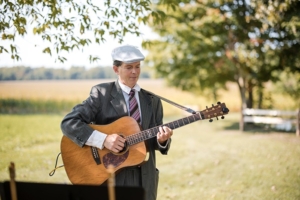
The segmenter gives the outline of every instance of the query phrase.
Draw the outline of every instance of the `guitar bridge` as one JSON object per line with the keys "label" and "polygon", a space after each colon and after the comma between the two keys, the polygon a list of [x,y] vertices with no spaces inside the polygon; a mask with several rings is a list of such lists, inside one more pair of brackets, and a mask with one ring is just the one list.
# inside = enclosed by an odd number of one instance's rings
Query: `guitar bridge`
{"label": "guitar bridge", "polygon": [[92,155],[97,165],[100,165],[101,164],[101,160],[97,149],[96,147],[91,147]]}

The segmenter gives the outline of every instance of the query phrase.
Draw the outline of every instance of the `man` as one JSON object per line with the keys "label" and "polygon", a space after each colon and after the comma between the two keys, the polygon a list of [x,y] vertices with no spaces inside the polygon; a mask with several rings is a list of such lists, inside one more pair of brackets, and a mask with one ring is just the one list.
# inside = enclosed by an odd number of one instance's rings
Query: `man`
{"label": "man", "polygon": [[[89,97],[82,103],[74,107],[72,111],[66,115],[61,124],[61,128],[64,134],[81,147],[85,145],[92,146],[102,149],[106,148],[114,152],[119,152],[124,148],[125,139],[116,133],[107,135],[91,128],[88,124],[92,123],[104,125],[111,123],[120,118],[129,115],[137,120],[143,130],[158,126],[163,124],[163,110],[161,102],[158,97],[151,95],[141,88],[137,83],[140,73],[140,62],[144,59],[144,55],[136,47],[129,45],[123,45],[116,48],[112,51],[113,68],[114,72],[118,75],[118,79],[114,82],[100,84],[92,87]],[[158,177],[158,171],[156,168],[155,150],[159,150],[163,154],[167,154],[171,142],[172,130],[166,126],[160,127],[156,137],[145,141],[149,155],[149,159],[140,166],[124,168],[117,173],[115,181],[116,186],[142,186],[145,190],[146,200],[155,200],[157,195]],[[135,104],[139,107],[132,111]],[[134,98],[135,103],[132,102]]]}

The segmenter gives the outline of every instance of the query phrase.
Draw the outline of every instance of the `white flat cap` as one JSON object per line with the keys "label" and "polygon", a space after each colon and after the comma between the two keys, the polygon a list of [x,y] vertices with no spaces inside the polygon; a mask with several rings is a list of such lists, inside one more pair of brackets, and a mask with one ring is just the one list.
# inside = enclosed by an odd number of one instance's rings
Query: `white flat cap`
{"label": "white flat cap", "polygon": [[126,63],[131,63],[141,61],[145,59],[144,55],[141,52],[137,47],[130,45],[124,45],[114,48],[111,54],[112,58],[113,61],[117,60]]}

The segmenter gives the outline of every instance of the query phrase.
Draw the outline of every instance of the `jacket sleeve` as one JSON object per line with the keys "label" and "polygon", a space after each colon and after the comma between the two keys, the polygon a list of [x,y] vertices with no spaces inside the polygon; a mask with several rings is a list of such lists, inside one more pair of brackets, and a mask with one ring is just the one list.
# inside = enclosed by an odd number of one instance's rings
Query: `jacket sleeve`
{"label": "jacket sleeve", "polygon": [[61,123],[61,129],[64,135],[71,139],[74,142],[81,147],[84,146],[84,145],[94,130],[87,124],[89,124],[95,120],[95,117],[97,113],[101,107],[101,101],[99,97],[102,94],[98,91],[97,87],[94,86],[91,90],[90,95],[87,99],[80,104],[76,105],[72,110],[72,111],[65,116]]}

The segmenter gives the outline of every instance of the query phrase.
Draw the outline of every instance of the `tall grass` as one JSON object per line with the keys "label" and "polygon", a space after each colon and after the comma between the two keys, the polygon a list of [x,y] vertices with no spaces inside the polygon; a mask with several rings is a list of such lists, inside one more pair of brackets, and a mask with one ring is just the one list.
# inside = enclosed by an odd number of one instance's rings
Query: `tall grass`
{"label": "tall grass", "polygon": [[[11,113],[19,113],[14,111],[20,111],[25,110],[27,113],[31,107],[34,112],[38,109],[45,110],[50,110],[55,107],[59,109],[67,108],[68,110],[72,108],[71,104],[74,105],[83,101],[88,97],[91,87],[102,82],[113,81],[115,80],[79,80],[81,81],[68,80],[48,81],[10,81],[0,82],[0,103],[5,104],[5,108],[1,108],[6,112],[11,111]],[[215,100],[209,99],[198,94],[192,94],[188,92],[184,92],[177,89],[166,86],[163,80],[157,80],[141,79],[139,82],[140,86],[145,89],[153,92],[161,96],[174,101],[180,104],[200,110],[205,109],[205,106],[209,106],[212,104],[216,104],[216,101],[226,102],[227,106],[230,107],[231,111],[237,111],[240,107],[240,101],[236,87],[230,86],[229,90],[223,92],[219,99]],[[163,102],[165,106],[164,105],[165,115],[171,115],[175,113],[181,113],[181,110]]]}
{"label": "tall grass", "polygon": [[0,99],[0,113],[5,114],[17,114],[15,113],[22,114],[37,113],[42,114],[40,113],[49,114],[58,113],[62,113],[70,111],[73,106],[79,102],[74,101],[58,100],[47,100],[25,99]]}
{"label": "tall grass", "polygon": [[[47,112],[50,110],[56,111],[57,110],[64,112],[64,109],[68,111],[76,104],[81,102],[88,97],[91,87],[102,82],[115,81],[115,80],[100,79],[98,80],[54,80],[24,81],[6,81],[0,82],[0,112],[5,113],[22,113],[27,112],[36,113],[39,109],[43,112]],[[168,87],[163,80],[140,79],[139,82],[140,86],[145,89],[153,92],[163,97],[167,98],[185,106],[193,108],[197,110],[203,110],[206,106],[210,107],[211,104],[216,104],[216,101],[225,102],[232,112],[240,111],[241,105],[241,101],[237,85],[231,83],[226,85],[227,90],[219,91],[219,96],[216,100],[207,98],[207,97],[200,94],[192,94],[194,93],[180,91],[179,89]],[[290,109],[294,110],[295,103],[289,97],[277,94],[274,94],[274,98],[267,101],[271,108],[278,109],[288,110]],[[181,113],[181,110],[164,102],[165,114],[168,116]]]}

